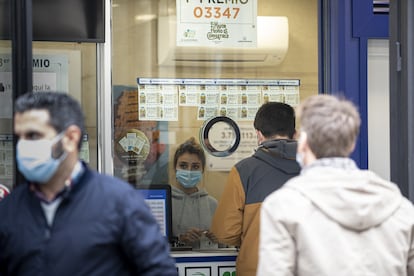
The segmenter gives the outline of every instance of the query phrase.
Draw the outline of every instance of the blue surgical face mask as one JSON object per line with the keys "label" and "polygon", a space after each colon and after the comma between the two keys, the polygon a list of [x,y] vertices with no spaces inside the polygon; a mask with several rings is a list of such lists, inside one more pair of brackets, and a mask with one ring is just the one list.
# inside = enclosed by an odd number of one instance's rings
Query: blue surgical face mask
{"label": "blue surgical face mask", "polygon": [[176,178],[181,185],[185,188],[192,188],[196,186],[201,180],[202,176],[202,172],[198,170],[194,171],[186,170],[177,170],[176,173]]}
{"label": "blue surgical face mask", "polygon": [[41,184],[48,182],[56,172],[61,162],[67,157],[67,153],[65,152],[55,160],[52,156],[52,148],[63,136],[63,132],[51,140],[47,139],[33,140],[24,140],[20,139],[17,144],[17,165],[20,172],[24,175],[27,180]]}

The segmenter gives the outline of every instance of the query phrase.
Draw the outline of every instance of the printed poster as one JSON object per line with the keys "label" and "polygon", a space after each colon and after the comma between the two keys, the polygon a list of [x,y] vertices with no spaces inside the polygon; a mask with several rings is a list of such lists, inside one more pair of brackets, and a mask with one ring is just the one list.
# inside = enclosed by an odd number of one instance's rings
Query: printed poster
{"label": "printed poster", "polygon": [[228,47],[251,48],[257,47],[257,1],[249,0],[223,0],[219,1],[197,0],[176,0],[177,14],[177,46],[200,46],[207,47],[211,46]]}
{"label": "printed poster", "polygon": [[[60,55],[33,55],[33,92],[42,91],[55,91],[68,92],[68,57],[65,55],[58,54]],[[6,53],[4,54],[0,54],[0,118],[12,118],[12,76],[11,69],[12,63],[10,54]]]}

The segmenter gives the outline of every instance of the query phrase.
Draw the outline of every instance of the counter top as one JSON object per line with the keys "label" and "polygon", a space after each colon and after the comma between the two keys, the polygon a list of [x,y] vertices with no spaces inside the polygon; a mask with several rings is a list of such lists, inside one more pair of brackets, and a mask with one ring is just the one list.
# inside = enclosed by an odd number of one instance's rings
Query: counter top
{"label": "counter top", "polygon": [[195,256],[199,257],[220,256],[237,256],[238,252],[235,248],[223,248],[221,249],[197,249],[189,251],[171,251],[171,255],[174,257],[178,258],[185,257],[195,257]]}

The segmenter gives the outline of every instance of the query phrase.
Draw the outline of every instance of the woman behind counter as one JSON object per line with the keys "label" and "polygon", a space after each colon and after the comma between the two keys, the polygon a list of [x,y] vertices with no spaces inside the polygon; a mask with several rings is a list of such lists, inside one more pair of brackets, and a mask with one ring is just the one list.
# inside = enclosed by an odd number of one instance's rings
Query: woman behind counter
{"label": "woman behind counter", "polygon": [[[176,181],[172,188],[173,225],[173,235],[178,237],[180,243],[197,248],[203,247],[207,236],[207,242],[217,243],[216,239],[213,234],[209,231],[212,218],[217,206],[217,200],[208,194],[205,190],[198,186],[202,179],[206,162],[206,158],[203,150],[200,145],[196,143],[195,138],[191,137],[177,148],[174,157],[174,166],[176,173]],[[202,244],[200,244],[200,240],[203,240]]]}

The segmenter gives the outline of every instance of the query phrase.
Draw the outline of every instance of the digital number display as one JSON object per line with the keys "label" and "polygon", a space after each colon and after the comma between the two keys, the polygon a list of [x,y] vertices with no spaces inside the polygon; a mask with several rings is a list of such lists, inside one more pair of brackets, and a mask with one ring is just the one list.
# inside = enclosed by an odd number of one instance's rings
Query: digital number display
{"label": "digital number display", "polygon": [[231,8],[227,7],[228,8],[214,7],[195,7],[193,11],[193,14],[195,18],[204,18],[209,19],[211,18],[220,19],[224,17],[228,19],[232,19],[230,18],[236,19],[239,13],[240,9],[241,8],[234,8],[236,7]]}

